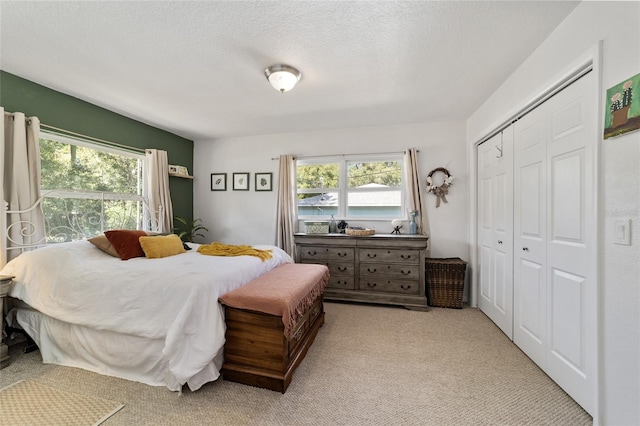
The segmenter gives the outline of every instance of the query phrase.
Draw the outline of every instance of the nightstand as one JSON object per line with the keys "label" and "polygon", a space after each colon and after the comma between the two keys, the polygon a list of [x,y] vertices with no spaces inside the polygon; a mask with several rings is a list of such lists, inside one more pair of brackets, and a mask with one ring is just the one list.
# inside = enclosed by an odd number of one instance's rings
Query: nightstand
{"label": "nightstand", "polygon": [[11,284],[13,277],[9,276],[0,275],[0,369],[4,368],[9,364],[8,347],[5,343],[4,336],[4,311],[5,299],[8,293],[10,284]]}

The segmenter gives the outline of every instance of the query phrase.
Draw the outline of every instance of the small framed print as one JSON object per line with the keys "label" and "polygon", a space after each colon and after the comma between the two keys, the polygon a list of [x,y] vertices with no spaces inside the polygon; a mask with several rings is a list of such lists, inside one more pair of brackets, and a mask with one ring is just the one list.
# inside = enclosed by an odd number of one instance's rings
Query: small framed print
{"label": "small framed print", "polygon": [[188,170],[186,167],[177,165],[170,165],[168,166],[169,170],[169,174],[171,174],[181,176],[189,176]]}
{"label": "small framed print", "polygon": [[227,181],[227,174],[225,173],[211,173],[211,191],[226,191]]}
{"label": "small framed print", "polygon": [[272,191],[272,173],[255,173],[255,191]]}
{"label": "small framed print", "polygon": [[250,173],[233,173],[233,191],[249,191],[249,179]]}

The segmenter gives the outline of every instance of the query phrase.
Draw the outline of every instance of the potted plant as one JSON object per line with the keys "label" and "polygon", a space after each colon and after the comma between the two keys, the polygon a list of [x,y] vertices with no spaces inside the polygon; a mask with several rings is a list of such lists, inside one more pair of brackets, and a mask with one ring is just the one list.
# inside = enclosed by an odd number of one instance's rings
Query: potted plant
{"label": "potted plant", "polygon": [[202,225],[201,219],[196,219],[189,221],[185,218],[180,216],[174,216],[174,219],[179,222],[184,226],[174,228],[174,232],[185,242],[192,242],[196,237],[200,237],[204,238],[204,234],[201,233],[201,231],[209,231],[206,227]]}

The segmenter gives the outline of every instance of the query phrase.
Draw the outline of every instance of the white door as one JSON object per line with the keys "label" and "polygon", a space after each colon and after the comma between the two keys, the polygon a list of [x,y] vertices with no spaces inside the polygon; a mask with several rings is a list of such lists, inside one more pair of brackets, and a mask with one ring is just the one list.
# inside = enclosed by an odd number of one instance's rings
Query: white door
{"label": "white door", "polygon": [[547,132],[545,103],[515,123],[514,210],[514,327],[513,340],[530,358],[540,366],[544,365],[546,339],[546,228],[546,139]]}
{"label": "white door", "polygon": [[588,74],[548,101],[549,141],[547,145],[547,181],[549,187],[547,217],[547,319],[548,353],[546,371],[560,386],[589,412],[594,408],[596,397],[595,385],[597,340],[596,335],[596,306],[597,294],[594,258],[591,253],[595,248],[595,168],[594,155],[596,144],[595,104],[592,95],[595,89],[593,74]]}
{"label": "white door", "polygon": [[593,74],[588,74],[566,88],[517,122],[515,126],[515,147],[514,300],[514,342],[588,412],[594,413],[596,395],[596,309],[595,238],[597,230],[595,222],[595,171],[594,154],[597,142]]}
{"label": "white door", "polygon": [[513,340],[513,138],[513,127],[509,127],[478,147],[478,204],[479,218],[478,222],[479,260],[479,293],[478,306],[509,338]]}

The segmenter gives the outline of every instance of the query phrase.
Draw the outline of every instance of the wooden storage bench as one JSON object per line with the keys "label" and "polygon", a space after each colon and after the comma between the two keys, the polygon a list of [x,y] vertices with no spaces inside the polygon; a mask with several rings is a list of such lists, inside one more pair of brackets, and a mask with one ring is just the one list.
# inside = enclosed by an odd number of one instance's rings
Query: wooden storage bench
{"label": "wooden storage bench", "polygon": [[320,328],[324,323],[323,294],[329,278],[328,268],[323,265],[287,264],[274,269],[243,286],[222,296],[219,301],[225,306],[226,336],[222,374],[224,379],[254,386],[261,387],[284,393],[289,385],[295,370],[305,356]]}

